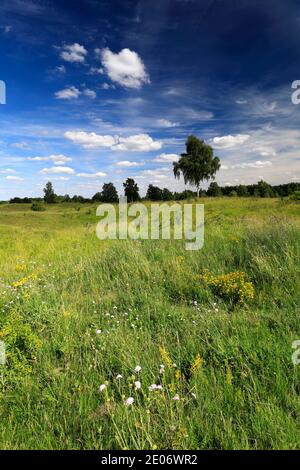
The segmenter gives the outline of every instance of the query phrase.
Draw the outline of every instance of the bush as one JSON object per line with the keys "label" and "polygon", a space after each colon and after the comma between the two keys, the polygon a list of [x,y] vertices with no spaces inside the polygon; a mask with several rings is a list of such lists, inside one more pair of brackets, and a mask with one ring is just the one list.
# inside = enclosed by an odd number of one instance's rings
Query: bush
{"label": "bush", "polygon": [[229,301],[234,304],[241,304],[245,302],[254,298],[254,288],[252,283],[246,280],[246,274],[243,272],[233,272],[223,275],[219,275],[215,276],[211,273],[209,271],[205,270],[203,275],[201,275],[201,280],[205,282],[212,290],[216,295],[225,300]]}
{"label": "bush", "polygon": [[290,200],[297,202],[300,202],[300,191],[296,191],[290,196]]}
{"label": "bush", "polygon": [[31,210],[34,211],[39,212],[44,211],[46,210],[43,204],[42,204],[38,202],[33,202],[31,206]]}
{"label": "bush", "polygon": [[4,342],[6,350],[6,366],[4,370],[3,384],[10,384],[18,381],[18,377],[32,372],[32,367],[36,360],[37,354],[42,345],[41,341],[34,332],[29,324],[25,323],[20,314],[12,310],[2,325],[0,322],[0,340]]}

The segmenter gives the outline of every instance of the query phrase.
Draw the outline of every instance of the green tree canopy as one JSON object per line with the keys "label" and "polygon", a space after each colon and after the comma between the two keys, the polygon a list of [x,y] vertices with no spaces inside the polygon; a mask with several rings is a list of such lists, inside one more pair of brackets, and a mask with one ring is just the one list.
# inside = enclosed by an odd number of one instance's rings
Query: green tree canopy
{"label": "green tree canopy", "polygon": [[211,182],[209,187],[207,191],[207,195],[213,197],[217,197],[222,196],[222,190],[219,186],[217,182]]}
{"label": "green tree canopy", "polygon": [[140,199],[139,190],[139,188],[135,181],[131,178],[127,178],[127,179],[123,184],[124,189],[124,193],[127,198],[128,202],[132,202],[136,201]]}
{"label": "green tree canopy", "polygon": [[173,170],[175,178],[179,179],[181,174],[184,178],[184,182],[196,186],[197,190],[197,197],[199,194],[201,182],[205,180],[214,179],[216,173],[220,167],[220,161],[218,157],[214,156],[213,148],[195,136],[191,135],[187,138],[186,147],[186,152],[181,154],[179,161],[173,163]]}
{"label": "green tree canopy", "polygon": [[162,189],[158,187],[154,186],[150,184],[148,187],[146,195],[146,199],[152,200],[153,201],[162,200]]}
{"label": "green tree canopy", "polygon": [[47,182],[47,183],[43,191],[44,191],[44,201],[49,204],[51,204],[55,203],[56,199],[56,196],[54,191],[53,186],[51,182]]}
{"label": "green tree canopy", "polygon": [[101,201],[104,202],[109,203],[113,203],[118,202],[119,198],[117,191],[113,183],[109,182],[111,183],[104,183],[102,188],[101,197]]}

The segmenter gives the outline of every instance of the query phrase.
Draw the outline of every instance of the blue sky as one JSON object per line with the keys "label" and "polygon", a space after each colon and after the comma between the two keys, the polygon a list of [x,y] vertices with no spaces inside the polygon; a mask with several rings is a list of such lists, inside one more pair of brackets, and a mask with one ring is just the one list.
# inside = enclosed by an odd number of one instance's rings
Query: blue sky
{"label": "blue sky", "polygon": [[151,0],[68,0],[0,0],[0,79],[7,84],[7,104],[0,106],[0,200],[15,196],[40,196],[46,182],[51,179],[57,193],[90,196],[100,189],[104,182],[113,181],[121,193],[123,181],[129,176],[136,179],[143,194],[150,183],[175,190],[184,189],[183,181],[175,181],[172,172],[172,163],[184,149],[186,137],[192,132],[211,144],[223,163],[216,179],[220,185],[254,183],[262,178],[273,184],[299,180],[300,107],[291,104],[292,82],[300,78],[300,8],[297,0]]}

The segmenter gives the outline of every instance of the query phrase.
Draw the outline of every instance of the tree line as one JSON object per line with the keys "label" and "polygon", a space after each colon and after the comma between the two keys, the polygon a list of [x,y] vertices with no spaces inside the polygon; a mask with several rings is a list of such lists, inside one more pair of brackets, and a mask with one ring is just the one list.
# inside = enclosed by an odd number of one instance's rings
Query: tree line
{"label": "tree line", "polygon": [[[187,138],[186,145],[186,151],[181,154],[177,162],[173,162],[173,171],[174,177],[178,179],[182,176],[185,184],[189,184],[196,187],[196,191],[186,190],[179,192],[172,192],[167,188],[162,189],[149,183],[146,195],[143,199],[155,201],[162,201],[181,200],[200,196],[219,197],[223,196],[238,197],[287,197],[300,190],[300,183],[291,183],[273,186],[262,180],[256,184],[248,185],[241,185],[220,187],[215,181],[212,181],[206,191],[200,187],[203,181],[214,180],[217,172],[221,166],[220,159],[214,155],[214,149],[196,136],[191,135]],[[91,199],[79,195],[75,195],[71,197],[67,194],[63,196],[59,196],[55,194],[52,183],[48,182],[44,189],[44,202],[50,204],[58,202],[98,202],[113,203],[118,202],[119,196],[116,188],[112,182],[104,183],[101,191],[96,193]],[[134,202],[142,199],[139,192],[139,188],[136,182],[131,178],[127,178],[123,185],[124,189],[124,193],[127,198],[128,202]],[[9,201],[12,203],[29,203],[42,201],[42,198],[14,198]]]}
{"label": "tree line", "polygon": [[[288,197],[300,191],[300,183],[294,182],[278,185],[271,185],[261,179],[257,184],[229,186],[221,187],[216,182],[212,182],[207,190],[199,190],[199,197],[258,197],[262,198],[275,197],[283,198]],[[62,202],[67,203],[91,203],[95,202],[112,203],[117,203],[119,200],[119,195],[116,188],[112,182],[103,184],[102,191],[98,192],[91,198],[87,198],[79,195],[69,196],[68,194],[64,195],[56,195],[53,189],[52,183],[48,182],[44,190],[44,198],[23,198],[15,197],[9,200],[10,203],[23,203],[44,202],[49,204],[53,204]],[[124,184],[124,193],[127,198],[128,202],[134,202],[142,200],[159,201],[183,200],[197,197],[197,191],[187,190],[180,192],[172,192],[166,188],[162,188],[149,184],[146,195],[141,198],[138,186],[133,179],[128,178]]]}

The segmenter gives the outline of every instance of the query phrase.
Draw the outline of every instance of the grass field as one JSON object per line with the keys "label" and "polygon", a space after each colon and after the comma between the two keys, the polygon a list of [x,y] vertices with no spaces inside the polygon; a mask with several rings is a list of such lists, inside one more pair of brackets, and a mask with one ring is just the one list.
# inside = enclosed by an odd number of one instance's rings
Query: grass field
{"label": "grass field", "polygon": [[[300,447],[300,367],[292,364],[292,342],[300,337],[299,304],[299,204],[272,199],[205,199],[205,244],[203,250],[187,252],[183,241],[99,241],[95,234],[96,206],[64,204],[47,207],[46,212],[33,213],[28,205],[0,205],[0,339],[6,344],[7,364],[1,367],[0,416],[0,449],[294,449]],[[233,278],[216,276],[241,272]],[[125,405],[129,397],[135,398],[132,405]],[[162,385],[155,390],[148,388],[153,384]],[[143,369],[135,373],[136,365]]]}

